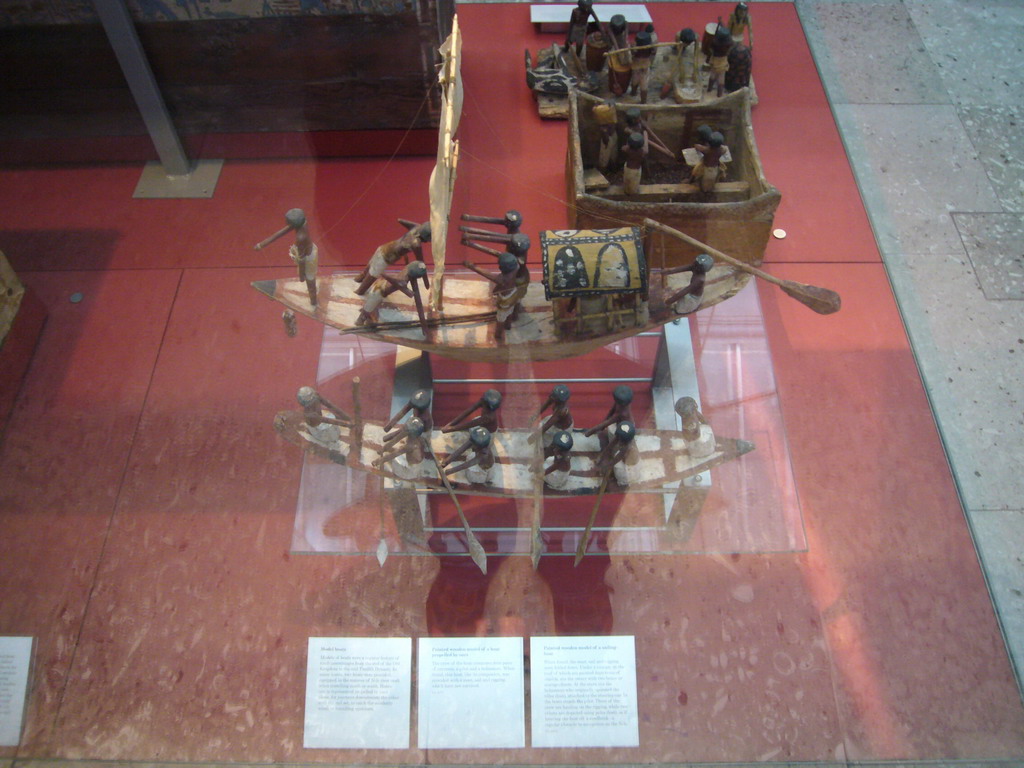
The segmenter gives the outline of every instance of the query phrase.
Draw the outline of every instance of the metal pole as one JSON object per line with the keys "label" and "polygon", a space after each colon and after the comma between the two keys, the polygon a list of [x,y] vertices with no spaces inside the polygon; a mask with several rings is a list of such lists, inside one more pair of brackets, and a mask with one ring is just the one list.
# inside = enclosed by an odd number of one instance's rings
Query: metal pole
{"label": "metal pole", "polygon": [[191,166],[170,117],[138,37],[133,21],[123,0],[93,0],[109,40],[113,48],[161,162],[168,176],[186,176],[191,172]]}

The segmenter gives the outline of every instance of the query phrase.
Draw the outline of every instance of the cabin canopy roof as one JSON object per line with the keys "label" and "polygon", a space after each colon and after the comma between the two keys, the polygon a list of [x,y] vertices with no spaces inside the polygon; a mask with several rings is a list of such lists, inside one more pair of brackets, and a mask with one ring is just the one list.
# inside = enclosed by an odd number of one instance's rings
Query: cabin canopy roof
{"label": "cabin canopy roof", "polygon": [[540,236],[545,294],[546,299],[596,295],[645,293],[647,289],[647,267],[639,227],[625,227],[616,229],[543,231]]}

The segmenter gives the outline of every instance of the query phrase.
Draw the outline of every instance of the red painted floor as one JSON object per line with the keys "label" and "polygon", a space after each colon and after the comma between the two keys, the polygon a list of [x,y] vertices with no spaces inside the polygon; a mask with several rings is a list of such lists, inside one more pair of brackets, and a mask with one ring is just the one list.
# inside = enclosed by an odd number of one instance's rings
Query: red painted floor
{"label": "red painted floor", "polygon": [[[49,320],[0,444],[0,634],[32,634],[37,640],[23,745],[0,756],[222,762],[567,763],[1021,758],[1024,754],[1024,713],[971,541],[904,331],[792,4],[759,5],[755,128],[769,178],[785,195],[776,221],[791,235],[769,248],[770,270],[783,277],[832,286],[844,294],[842,313],[819,318],[769,286],[760,291],[808,547],[799,553],[590,557],[574,570],[570,558],[545,558],[535,574],[526,558],[494,558],[486,578],[460,557],[391,557],[381,569],[373,558],[289,554],[301,457],[273,434],[272,419],[315,374],[320,328],[305,322],[294,340],[283,335],[278,311],[248,287],[250,281],[288,274],[284,243],[256,253],[251,245],[277,229],[286,208],[305,207],[326,265],[363,263],[376,245],[400,232],[396,217],[425,219],[430,160],[228,161],[213,201],[131,200],[140,167],[119,165],[0,170],[0,248],[48,308]],[[359,752],[302,749],[306,639],[313,635],[539,634],[630,633],[637,638],[640,749]],[[519,207],[531,231],[563,225],[565,123],[541,123],[523,84],[521,51],[555,40],[532,33],[525,6],[461,5],[466,40],[463,154],[454,211],[491,214]],[[661,36],[727,12],[728,5],[651,5]],[[385,357],[360,368],[369,409],[384,409],[390,361]]]}

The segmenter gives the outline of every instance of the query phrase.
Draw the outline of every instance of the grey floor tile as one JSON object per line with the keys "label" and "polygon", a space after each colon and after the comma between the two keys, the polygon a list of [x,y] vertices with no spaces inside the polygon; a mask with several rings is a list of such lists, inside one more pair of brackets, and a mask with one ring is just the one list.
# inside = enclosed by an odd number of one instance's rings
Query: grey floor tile
{"label": "grey floor tile", "polygon": [[838,105],[834,111],[882,252],[915,253],[958,253],[962,248],[950,211],[1000,211],[999,202],[954,108],[942,105]]}
{"label": "grey floor tile", "polygon": [[906,5],[924,43],[940,72],[944,85],[956,103],[966,105],[1008,105],[1024,103],[1024,81],[1020,76],[1024,63],[1024,4],[1017,0],[907,0]]}
{"label": "grey floor tile", "polygon": [[906,324],[966,509],[1019,509],[1024,492],[1024,403],[1024,302],[985,300],[966,255],[891,255],[885,260]]}
{"label": "grey floor tile", "polygon": [[937,104],[950,103],[937,69],[928,54],[903,4],[855,2],[800,3],[800,14],[830,99],[834,103]]}
{"label": "grey floor tile", "polygon": [[963,107],[959,110],[964,127],[971,139],[1004,209],[1014,211],[1024,211],[1024,104],[1013,107]]}
{"label": "grey floor tile", "polygon": [[953,218],[986,298],[993,300],[1007,299],[1024,300],[1024,213],[954,213]]}
{"label": "grey floor tile", "polygon": [[988,579],[994,602],[1007,639],[1010,653],[1019,675],[1024,668],[1024,510],[982,511],[969,511],[972,528],[982,564]]}

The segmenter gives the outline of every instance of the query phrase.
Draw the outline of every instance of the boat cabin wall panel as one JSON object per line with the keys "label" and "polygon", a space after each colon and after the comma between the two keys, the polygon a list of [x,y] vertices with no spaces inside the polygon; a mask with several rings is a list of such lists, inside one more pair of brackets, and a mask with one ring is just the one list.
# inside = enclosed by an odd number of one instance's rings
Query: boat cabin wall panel
{"label": "boat cabin wall panel", "polygon": [[[186,135],[207,132],[318,131],[431,128],[437,126],[438,100],[433,91],[435,50],[440,41],[438,24],[450,25],[451,2],[424,1],[419,8],[402,7],[399,12],[202,19],[189,21],[149,21],[135,25],[178,131]],[[98,23],[0,24],[0,70],[6,74],[0,83],[0,138],[49,138],[145,134],[144,128],[106,36]],[[426,96],[429,107],[419,110]]]}

